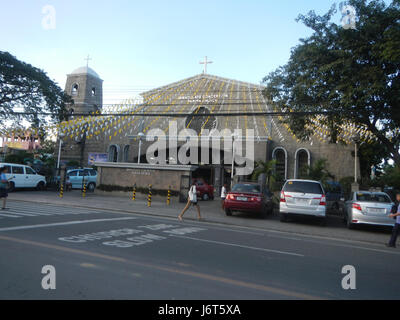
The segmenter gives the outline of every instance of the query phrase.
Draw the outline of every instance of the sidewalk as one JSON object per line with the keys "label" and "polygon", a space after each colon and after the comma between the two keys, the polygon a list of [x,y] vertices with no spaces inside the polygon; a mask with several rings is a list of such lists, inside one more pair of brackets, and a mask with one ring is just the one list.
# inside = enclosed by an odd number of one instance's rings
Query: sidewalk
{"label": "sidewalk", "polygon": [[[280,222],[277,213],[266,219],[259,218],[255,215],[236,213],[231,217],[226,216],[222,210],[220,201],[217,199],[213,201],[199,202],[202,216],[205,222],[209,222],[230,225],[274,231],[284,232],[338,239],[358,241],[382,245],[388,241],[391,232],[390,228],[385,228],[369,226],[363,226],[356,230],[348,230],[340,219],[336,217],[328,217],[327,226],[322,228],[316,221],[310,220],[302,220],[285,223]],[[147,198],[143,195],[138,195],[137,201],[132,201],[130,197],[114,196],[93,193],[95,194],[88,193],[84,199],[79,191],[65,192],[63,199],[59,198],[58,193],[51,191],[19,191],[9,194],[8,201],[25,201],[39,203],[62,205],[74,207],[82,207],[98,209],[124,213],[135,213],[147,215],[176,218],[186,204],[177,202],[174,197],[171,201],[171,205],[168,206],[165,201],[159,198],[154,199],[150,208],[147,205]],[[185,215],[185,219],[189,221],[195,220],[197,216],[195,208],[190,208]]]}

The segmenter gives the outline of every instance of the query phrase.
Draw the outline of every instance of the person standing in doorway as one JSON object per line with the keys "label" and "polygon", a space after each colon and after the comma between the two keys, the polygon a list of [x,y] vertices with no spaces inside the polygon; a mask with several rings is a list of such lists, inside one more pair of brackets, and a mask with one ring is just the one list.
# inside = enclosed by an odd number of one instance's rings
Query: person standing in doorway
{"label": "person standing in doorway", "polygon": [[226,198],[227,194],[227,184],[225,184],[222,186],[221,193],[221,205],[223,211],[224,209],[224,202]]}
{"label": "person standing in doorway", "polygon": [[391,238],[389,242],[386,246],[395,248],[396,246],[396,241],[398,236],[400,232],[400,193],[397,193],[396,196],[397,204],[397,208],[396,213],[390,214],[389,217],[397,219],[396,220],[395,225],[394,225]]}
{"label": "person standing in doorway", "polygon": [[6,208],[6,200],[8,196],[7,190],[8,186],[8,181],[5,174],[7,172],[7,168],[6,167],[2,167],[1,169],[0,167],[0,198],[4,199],[3,200],[2,210],[8,210],[8,208]]}
{"label": "person standing in doorway", "polygon": [[201,219],[200,208],[197,201],[197,191],[196,186],[194,181],[193,181],[188,193],[188,201],[185,207],[181,213],[178,217],[178,218],[181,222],[183,220],[183,216],[190,206],[195,206],[197,210],[198,216],[198,217],[199,222]]}

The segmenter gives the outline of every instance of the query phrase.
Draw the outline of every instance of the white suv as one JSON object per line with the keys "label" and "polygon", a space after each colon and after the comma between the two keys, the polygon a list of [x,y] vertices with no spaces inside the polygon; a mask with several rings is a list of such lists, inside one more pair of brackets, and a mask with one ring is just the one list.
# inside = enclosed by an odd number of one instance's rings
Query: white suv
{"label": "white suv", "polygon": [[289,216],[300,215],[313,216],[321,218],[321,224],[325,224],[326,216],[326,198],[324,188],[320,182],[311,180],[289,180],[285,183],[281,192],[280,207],[280,217],[282,222],[285,222]]}
{"label": "white suv", "polygon": [[6,167],[7,171],[5,173],[8,180],[9,178],[9,191],[11,192],[17,188],[37,188],[38,190],[42,190],[46,187],[46,182],[45,177],[36,173],[35,170],[28,166],[19,164],[5,163],[0,163],[0,167]]}

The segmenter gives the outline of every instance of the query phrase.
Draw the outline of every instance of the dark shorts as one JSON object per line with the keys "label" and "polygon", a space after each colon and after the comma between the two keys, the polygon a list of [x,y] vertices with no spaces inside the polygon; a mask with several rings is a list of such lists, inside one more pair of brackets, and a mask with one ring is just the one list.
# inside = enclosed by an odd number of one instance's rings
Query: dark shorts
{"label": "dark shorts", "polygon": [[198,205],[198,202],[197,201],[189,201],[192,203],[190,204],[194,206]]}
{"label": "dark shorts", "polygon": [[0,198],[4,198],[8,197],[7,189],[4,188],[0,188]]}
{"label": "dark shorts", "polygon": [[223,202],[226,198],[227,197],[221,197],[221,199]]}

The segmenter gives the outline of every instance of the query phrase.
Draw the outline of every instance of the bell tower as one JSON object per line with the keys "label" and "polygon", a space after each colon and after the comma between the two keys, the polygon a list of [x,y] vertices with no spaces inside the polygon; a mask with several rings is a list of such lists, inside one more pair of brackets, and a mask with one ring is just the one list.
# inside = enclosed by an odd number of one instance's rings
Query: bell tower
{"label": "bell tower", "polygon": [[103,102],[103,81],[95,71],[87,66],[78,68],[68,75],[66,83],[65,92],[72,97],[74,101],[74,105],[70,107],[71,114],[88,114],[92,112],[101,111]]}

